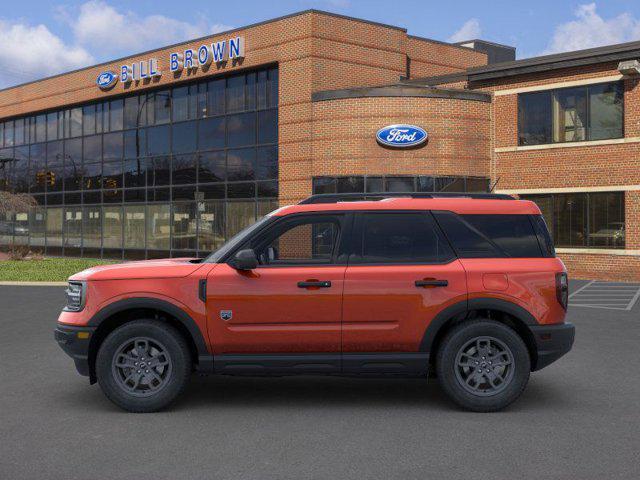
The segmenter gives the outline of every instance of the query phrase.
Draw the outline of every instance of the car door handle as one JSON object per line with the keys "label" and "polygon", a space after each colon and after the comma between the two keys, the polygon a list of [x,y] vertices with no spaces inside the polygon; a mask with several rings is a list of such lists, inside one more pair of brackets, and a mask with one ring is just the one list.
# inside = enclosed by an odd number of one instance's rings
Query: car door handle
{"label": "car door handle", "polygon": [[327,288],[331,287],[331,281],[323,281],[310,280],[306,281],[301,281],[296,284],[300,288]]}
{"label": "car door handle", "polygon": [[448,286],[448,282],[447,280],[425,279],[423,280],[416,280],[415,282],[415,286],[418,287],[444,287]]}

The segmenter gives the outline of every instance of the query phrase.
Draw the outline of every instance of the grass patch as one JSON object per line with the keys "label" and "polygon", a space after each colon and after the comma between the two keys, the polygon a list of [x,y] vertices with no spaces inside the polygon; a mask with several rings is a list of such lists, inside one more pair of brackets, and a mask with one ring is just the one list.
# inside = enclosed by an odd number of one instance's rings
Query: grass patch
{"label": "grass patch", "polygon": [[45,258],[40,260],[0,261],[0,281],[37,281],[50,282],[66,281],[68,277],[80,271],[98,265],[120,263],[114,260],[82,258]]}

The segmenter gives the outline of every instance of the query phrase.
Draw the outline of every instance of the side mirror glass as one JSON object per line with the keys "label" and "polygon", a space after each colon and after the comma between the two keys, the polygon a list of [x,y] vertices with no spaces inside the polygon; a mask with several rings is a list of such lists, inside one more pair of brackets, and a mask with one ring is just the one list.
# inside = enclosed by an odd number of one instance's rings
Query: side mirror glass
{"label": "side mirror glass", "polygon": [[229,265],[233,268],[237,270],[243,270],[243,271],[256,269],[258,265],[258,261],[254,249],[245,249],[237,252],[233,258],[229,261]]}

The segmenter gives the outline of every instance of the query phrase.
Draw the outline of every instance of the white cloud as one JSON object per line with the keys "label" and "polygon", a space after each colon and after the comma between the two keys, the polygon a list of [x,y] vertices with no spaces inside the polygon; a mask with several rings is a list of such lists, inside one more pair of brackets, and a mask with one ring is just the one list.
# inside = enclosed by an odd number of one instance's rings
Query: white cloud
{"label": "white cloud", "polygon": [[93,56],[81,46],[67,44],[59,37],[54,34],[44,25],[33,26],[21,23],[0,20],[0,88],[55,74],[85,66],[94,62]]}
{"label": "white cloud", "polygon": [[623,13],[615,17],[604,19],[597,12],[596,3],[582,4],[575,11],[576,19],[562,24],[556,27],[554,34],[546,49],[542,54],[547,54],[584,49],[594,47],[631,41],[640,39],[640,20],[628,13]]}
{"label": "white cloud", "polygon": [[448,41],[452,43],[460,42],[479,38],[481,35],[481,29],[480,24],[478,20],[473,18],[464,23],[461,28],[448,38]]}
{"label": "white cloud", "polygon": [[91,0],[81,5],[75,18],[67,11],[63,11],[64,16],[71,27],[77,42],[102,55],[124,55],[183,41],[230,29],[231,27],[221,24],[210,24],[203,20],[195,22],[187,22],[160,15],[140,16],[131,11],[124,12],[120,11],[101,0]]}

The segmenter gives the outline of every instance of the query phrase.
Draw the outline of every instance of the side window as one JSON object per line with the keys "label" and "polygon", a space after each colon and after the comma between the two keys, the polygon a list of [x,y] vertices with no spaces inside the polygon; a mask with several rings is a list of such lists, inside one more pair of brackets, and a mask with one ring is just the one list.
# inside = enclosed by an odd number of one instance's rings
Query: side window
{"label": "side window", "polygon": [[266,234],[262,239],[258,239],[253,247],[261,265],[327,264],[332,262],[339,238],[340,224],[338,217],[316,216],[287,221]]}
{"label": "side window", "polygon": [[528,215],[490,215],[480,214],[478,215],[463,215],[464,219],[490,239],[510,257],[521,258],[541,257],[542,253],[536,234]]}
{"label": "side window", "polygon": [[430,214],[423,212],[414,213],[380,213],[362,214],[358,219],[360,236],[356,242],[353,263],[405,263],[409,264],[430,263],[442,263],[450,260],[455,256],[446,241],[441,235]]}
{"label": "side window", "polygon": [[436,212],[435,216],[461,258],[497,258],[502,257],[525,258],[537,258],[543,256],[536,232],[528,215],[491,215],[487,214],[457,215],[451,212]]}

